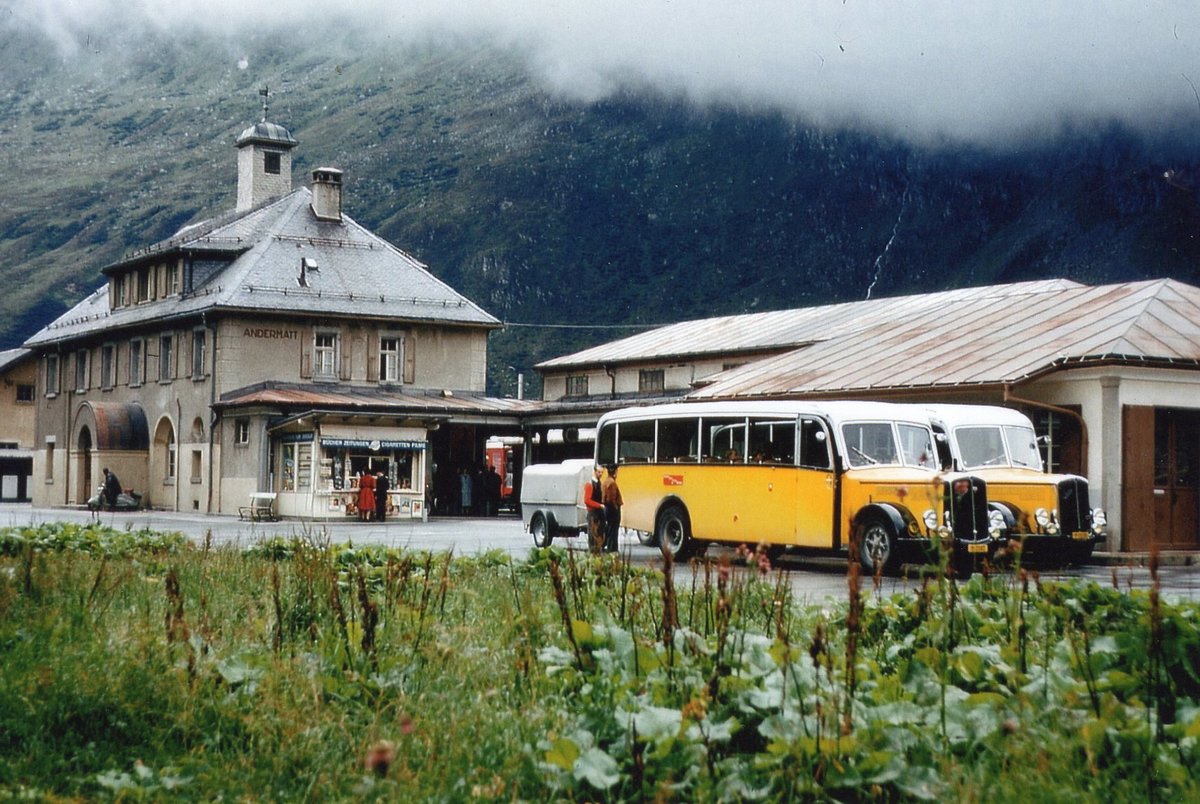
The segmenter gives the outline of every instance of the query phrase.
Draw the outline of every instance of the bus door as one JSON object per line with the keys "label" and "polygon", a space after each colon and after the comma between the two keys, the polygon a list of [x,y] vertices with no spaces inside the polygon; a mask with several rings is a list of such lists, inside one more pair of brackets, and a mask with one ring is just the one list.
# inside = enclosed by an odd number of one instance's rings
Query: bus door
{"label": "bus door", "polygon": [[826,422],[814,417],[800,417],[797,437],[796,476],[796,504],[794,509],[795,533],[795,545],[808,547],[831,548],[835,543],[834,535],[837,504],[837,481],[834,467],[832,437]]}

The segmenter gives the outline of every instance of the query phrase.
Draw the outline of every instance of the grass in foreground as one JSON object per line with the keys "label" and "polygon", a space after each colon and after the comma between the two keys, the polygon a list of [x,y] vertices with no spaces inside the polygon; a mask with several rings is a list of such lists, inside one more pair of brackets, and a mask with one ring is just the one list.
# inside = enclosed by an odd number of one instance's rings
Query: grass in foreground
{"label": "grass in foreground", "polygon": [[871,800],[1182,800],[1200,797],[1200,680],[1193,662],[1200,648],[1195,604],[1169,605],[1150,594],[1046,583],[1023,573],[957,582],[942,574],[915,592],[891,597],[857,589],[844,603],[799,607],[769,566],[696,565],[687,588],[675,589],[671,575],[551,548],[514,563],[501,553],[470,557],[329,545],[318,540],[269,542],[246,552],[195,548],[176,535],[62,525],[0,533],[0,797],[157,799],[346,800],[793,800],[799,798]]}

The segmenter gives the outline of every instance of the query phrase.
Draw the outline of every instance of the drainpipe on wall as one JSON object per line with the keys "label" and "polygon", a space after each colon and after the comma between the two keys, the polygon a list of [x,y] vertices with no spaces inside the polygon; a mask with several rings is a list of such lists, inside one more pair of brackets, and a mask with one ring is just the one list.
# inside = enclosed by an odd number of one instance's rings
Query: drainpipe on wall
{"label": "drainpipe on wall", "polygon": [[181,431],[180,426],[182,422],[182,413],[181,402],[176,394],[177,414],[177,419],[174,436],[176,445],[175,466],[176,475],[174,479],[175,493],[175,503],[174,508],[175,512],[179,512],[181,476],[180,456],[181,448]]}
{"label": "drainpipe on wall", "polygon": [[606,365],[602,368],[610,379],[610,398],[615,399],[615,372],[611,366]]}
{"label": "drainpipe on wall", "polygon": [[63,361],[61,343],[55,345],[58,358],[59,395],[64,404],[64,410],[65,426],[63,451],[64,463],[64,483],[62,505],[68,504],[70,498],[71,436],[71,400],[64,396],[62,385],[62,367]]}
{"label": "drainpipe on wall", "polygon": [[1081,434],[1080,457],[1080,472],[1086,475],[1088,464],[1089,441],[1087,424],[1081,413],[1048,403],[1033,400],[1017,396],[1013,393],[1010,385],[1006,383],[1003,387],[1005,402],[1012,402],[1061,414],[1072,418],[1078,422]]}
{"label": "drainpipe on wall", "polygon": [[206,513],[213,513],[213,496],[215,428],[218,419],[215,409],[216,388],[217,376],[216,372],[217,364],[217,340],[215,324],[210,331],[207,319],[207,314],[202,312],[202,323],[205,329],[206,333],[211,332],[211,350],[210,397],[210,419],[208,437],[209,443],[208,462],[208,475]]}

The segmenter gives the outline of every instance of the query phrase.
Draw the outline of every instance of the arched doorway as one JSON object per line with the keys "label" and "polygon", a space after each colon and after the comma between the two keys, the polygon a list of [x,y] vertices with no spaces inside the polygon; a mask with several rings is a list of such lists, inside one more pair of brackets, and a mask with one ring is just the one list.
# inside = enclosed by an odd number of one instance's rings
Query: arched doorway
{"label": "arched doorway", "polygon": [[151,452],[150,469],[150,487],[152,491],[154,504],[158,507],[176,508],[177,451],[175,429],[169,417],[162,417],[155,428]]}
{"label": "arched doorway", "polygon": [[93,490],[92,457],[93,441],[91,430],[85,426],[80,428],[77,439],[76,448],[76,454],[77,466],[75,475],[77,479],[77,486],[75,492],[75,498],[77,502],[84,503],[92,496]]}

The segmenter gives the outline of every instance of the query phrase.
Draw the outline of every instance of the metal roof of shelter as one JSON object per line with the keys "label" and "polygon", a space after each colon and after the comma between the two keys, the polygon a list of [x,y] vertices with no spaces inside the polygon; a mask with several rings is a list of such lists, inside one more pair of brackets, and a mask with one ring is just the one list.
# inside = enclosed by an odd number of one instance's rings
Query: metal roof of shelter
{"label": "metal roof of shelter", "polygon": [[914,315],[914,306],[919,305],[921,316],[946,306],[976,300],[991,300],[1008,305],[1006,299],[1042,292],[1052,293],[1082,286],[1067,280],[1045,280],[1007,285],[953,290],[916,296],[885,298],[777,311],[715,317],[672,324],[540,363],[536,368],[543,370],[609,365],[737,354],[776,352],[828,340],[869,327],[908,319]]}
{"label": "metal roof of shelter", "polygon": [[332,385],[285,383],[269,381],[224,393],[216,404],[216,408],[230,408],[262,406],[303,411],[317,411],[326,410],[340,414],[355,412],[391,415],[438,416],[449,418],[473,418],[495,415],[509,417],[534,410],[540,405],[538,401],[490,397],[478,393],[455,391],[419,391],[381,387],[343,387]]}
{"label": "metal roof of shelter", "polygon": [[[121,262],[103,269],[106,275],[177,256],[214,262],[219,268],[180,295],[110,309],[107,283],[30,338],[26,347],[54,343],[99,332],[186,317],[210,311],[240,311],[266,315],[310,314],[409,321],[494,328],[501,322],[433,275],[423,263],[343,215],[340,221],[320,220],[313,211],[311,190],[304,188],[243,214],[227,216],[184,228],[173,237],[135,252]],[[300,279],[302,261],[307,261],[303,285]]]}
{"label": "metal roof of shelter", "polygon": [[812,320],[824,334],[813,331],[811,343],[719,373],[688,396],[698,398],[857,394],[896,389],[1018,384],[1057,369],[1087,365],[1122,363],[1200,369],[1200,289],[1170,279],[1092,286],[1060,281],[1024,283],[860,302],[797,311],[799,319]]}

